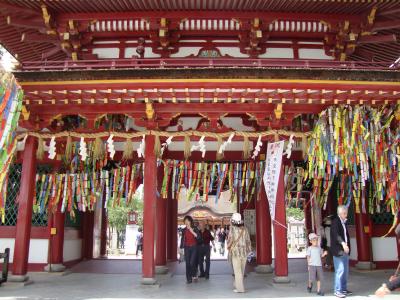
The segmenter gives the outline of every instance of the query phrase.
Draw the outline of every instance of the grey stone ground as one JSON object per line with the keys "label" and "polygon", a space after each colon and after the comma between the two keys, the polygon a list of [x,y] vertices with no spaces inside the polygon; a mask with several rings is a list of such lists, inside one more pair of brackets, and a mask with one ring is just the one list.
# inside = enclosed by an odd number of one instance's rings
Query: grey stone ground
{"label": "grey stone ground", "polygon": [[[272,284],[273,274],[261,275],[252,272],[248,274],[244,285],[248,291],[244,294],[236,294],[232,292],[232,276],[226,272],[212,275],[209,281],[201,280],[197,283],[186,285],[184,275],[175,269],[171,274],[157,276],[160,287],[147,287],[140,284],[141,276],[137,274],[107,274],[85,273],[65,273],[64,275],[44,273],[31,273],[32,284],[24,286],[20,284],[10,283],[0,287],[0,300],[11,299],[122,299],[138,299],[142,298],[161,299],[203,299],[258,298],[279,299],[303,299],[320,298],[315,293],[308,294],[305,288],[307,277],[307,273],[303,271],[295,271],[290,274],[291,283],[282,285]],[[375,299],[373,292],[393,271],[380,271],[363,272],[351,270],[349,288],[355,295],[348,298],[352,299]],[[332,273],[328,272],[325,275],[325,288],[326,296],[322,299],[337,299],[331,293],[332,279]],[[385,299],[400,299],[400,294],[396,293],[386,297]],[[182,264],[177,269],[183,269]]]}

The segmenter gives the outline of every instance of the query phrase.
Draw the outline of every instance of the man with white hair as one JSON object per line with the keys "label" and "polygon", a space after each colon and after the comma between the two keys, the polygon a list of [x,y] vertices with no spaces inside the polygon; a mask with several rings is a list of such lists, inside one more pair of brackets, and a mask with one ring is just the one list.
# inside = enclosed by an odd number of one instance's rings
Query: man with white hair
{"label": "man with white hair", "polygon": [[344,298],[352,293],[347,289],[347,285],[349,269],[350,241],[350,237],[346,223],[347,219],[348,209],[345,205],[340,205],[337,209],[337,213],[338,217],[333,219],[332,221],[330,233],[331,246],[331,250],[333,257],[334,266],[335,272],[334,291],[334,295],[339,298]]}

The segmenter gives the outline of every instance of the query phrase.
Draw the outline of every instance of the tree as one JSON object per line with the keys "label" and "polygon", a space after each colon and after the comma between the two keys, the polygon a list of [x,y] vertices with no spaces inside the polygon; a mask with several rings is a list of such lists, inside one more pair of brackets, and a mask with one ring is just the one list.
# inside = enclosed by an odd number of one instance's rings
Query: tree
{"label": "tree", "polygon": [[286,210],[286,214],[287,218],[292,217],[297,220],[302,221],[304,218],[304,211],[299,208],[293,207],[288,207]]}

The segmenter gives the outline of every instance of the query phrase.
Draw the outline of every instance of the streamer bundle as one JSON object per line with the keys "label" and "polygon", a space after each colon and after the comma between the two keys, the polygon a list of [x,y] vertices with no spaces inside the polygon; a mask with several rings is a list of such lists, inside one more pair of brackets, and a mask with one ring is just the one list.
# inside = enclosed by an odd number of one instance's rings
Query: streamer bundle
{"label": "streamer bundle", "polygon": [[7,186],[7,176],[10,164],[14,155],[17,141],[15,131],[17,127],[22,105],[23,92],[19,85],[16,82],[15,78],[10,73],[4,73],[0,68],[0,146],[0,219],[3,224],[5,220],[5,206]]}

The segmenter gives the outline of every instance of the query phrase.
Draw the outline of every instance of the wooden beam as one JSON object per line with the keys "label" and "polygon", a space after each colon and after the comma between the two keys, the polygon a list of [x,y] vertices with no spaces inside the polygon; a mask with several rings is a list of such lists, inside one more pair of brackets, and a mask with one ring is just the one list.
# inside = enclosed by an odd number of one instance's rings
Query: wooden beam
{"label": "wooden beam", "polygon": [[358,39],[357,44],[374,44],[383,43],[396,42],[397,40],[396,36],[395,34],[391,34],[389,35],[379,35],[363,36]]}
{"label": "wooden beam", "polygon": [[375,22],[373,27],[372,30],[373,31],[378,31],[382,30],[395,29],[400,28],[400,20],[391,20],[389,21],[381,21]]}
{"label": "wooden beam", "polygon": [[40,16],[41,17],[42,16],[41,12],[33,10],[34,9],[28,8],[27,8],[11,4],[4,1],[0,1],[0,11],[6,11],[12,13],[18,13],[18,14],[22,13],[28,15]]}
{"label": "wooden beam", "polygon": [[46,30],[46,28],[44,24],[42,19],[38,17],[32,18],[19,18],[15,16],[12,16],[8,15],[6,20],[8,25],[10,26],[17,27],[27,28],[31,29]]}

